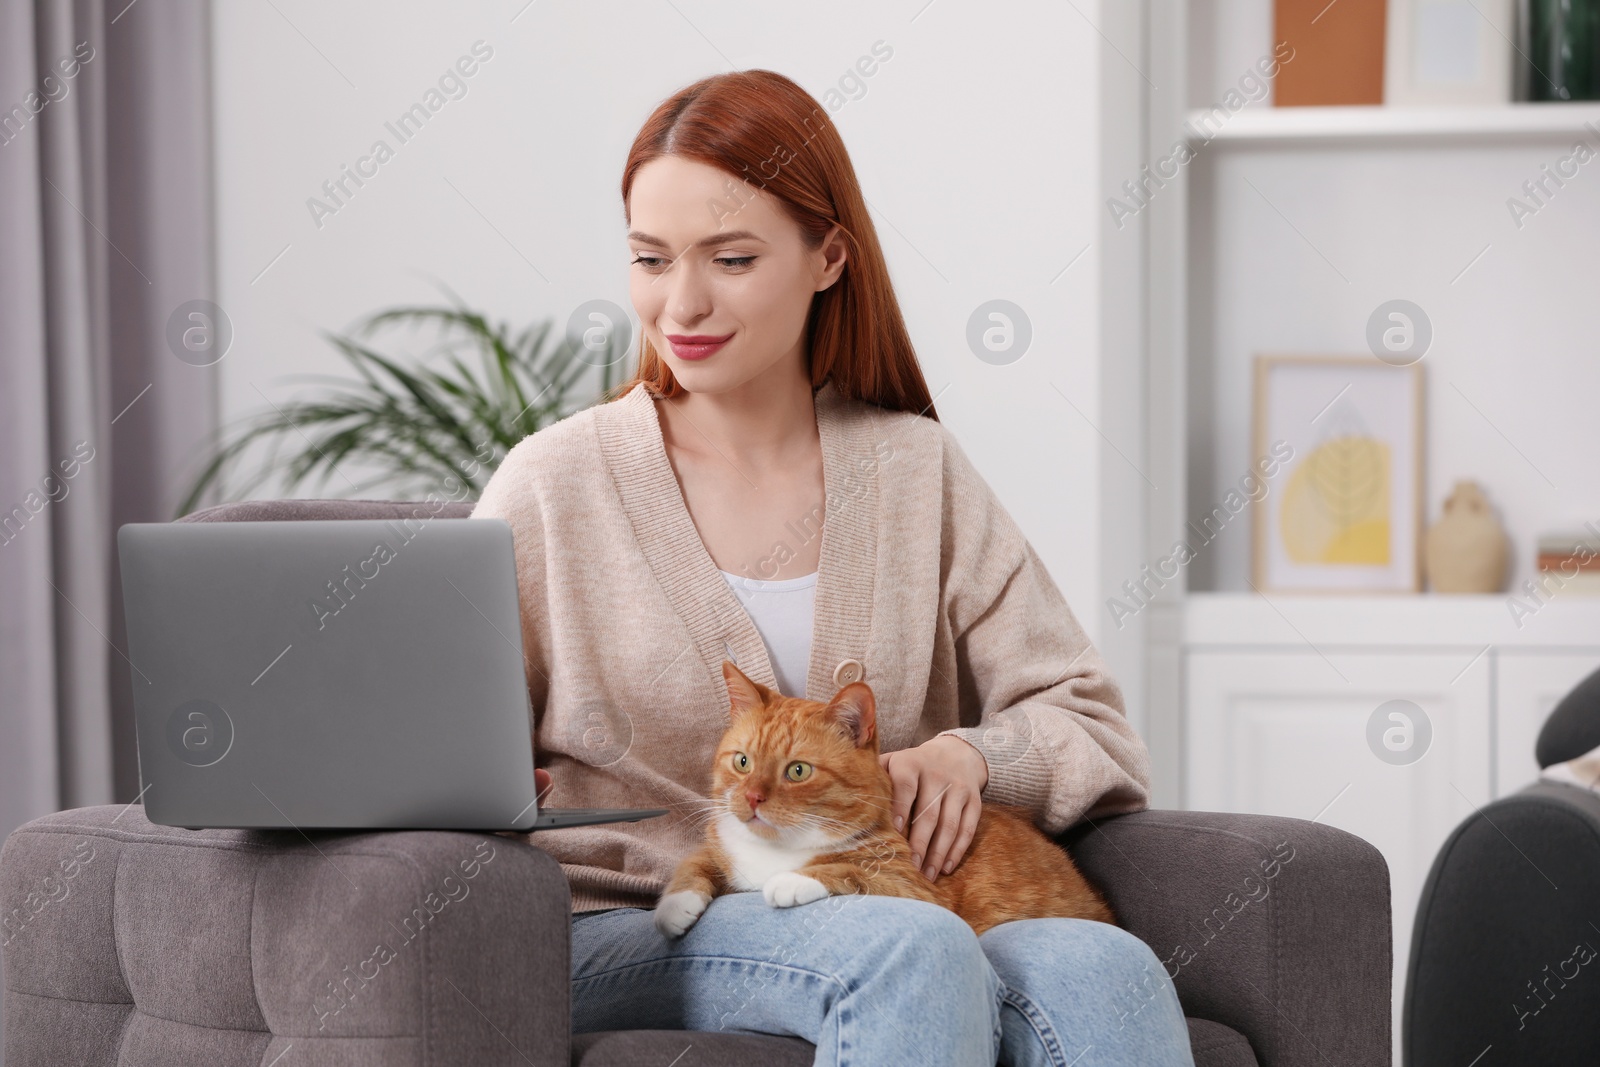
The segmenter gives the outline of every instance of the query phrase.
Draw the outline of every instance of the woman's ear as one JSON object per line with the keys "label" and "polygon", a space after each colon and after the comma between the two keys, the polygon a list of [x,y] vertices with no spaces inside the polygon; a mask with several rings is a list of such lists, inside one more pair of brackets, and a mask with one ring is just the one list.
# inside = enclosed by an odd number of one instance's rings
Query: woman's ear
{"label": "woman's ear", "polygon": [[823,239],[816,253],[817,261],[815,292],[828,289],[838,282],[847,264],[848,258],[848,246],[842,227],[835,222]]}

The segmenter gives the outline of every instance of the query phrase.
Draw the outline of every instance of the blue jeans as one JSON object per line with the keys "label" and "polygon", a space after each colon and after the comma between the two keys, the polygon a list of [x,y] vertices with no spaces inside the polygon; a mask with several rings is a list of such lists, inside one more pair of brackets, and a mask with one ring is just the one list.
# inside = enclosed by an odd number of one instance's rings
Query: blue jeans
{"label": "blue jeans", "polygon": [[1053,918],[1019,920],[993,927],[980,937],[952,911],[920,900],[860,894],[830,897],[793,908],[771,908],[757,891],[718,896],[682,938],[669,939],[654,929],[652,909],[630,907],[580,913],[571,919],[573,1032],[637,1029],[673,1029],[794,1035],[816,1044],[818,1067],[970,1067],[1000,1063],[1006,1067],[1193,1067],[1187,1028],[1175,991],[1155,953],[1133,934],[1092,920]]}

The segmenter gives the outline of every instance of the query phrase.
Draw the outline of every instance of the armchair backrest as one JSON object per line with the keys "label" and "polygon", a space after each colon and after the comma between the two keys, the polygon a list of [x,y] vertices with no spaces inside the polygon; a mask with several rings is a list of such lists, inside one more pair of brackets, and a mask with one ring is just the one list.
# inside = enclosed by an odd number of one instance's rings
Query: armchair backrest
{"label": "armchair backrest", "polygon": [[1600,668],[1590,674],[1561,699],[1549,715],[1537,739],[1536,756],[1541,769],[1579,757],[1600,746]]}
{"label": "armchair backrest", "polygon": [[197,511],[176,520],[183,522],[272,521],[427,518],[468,518],[473,510],[474,501],[396,501],[333,499],[280,499],[243,501],[220,504]]}

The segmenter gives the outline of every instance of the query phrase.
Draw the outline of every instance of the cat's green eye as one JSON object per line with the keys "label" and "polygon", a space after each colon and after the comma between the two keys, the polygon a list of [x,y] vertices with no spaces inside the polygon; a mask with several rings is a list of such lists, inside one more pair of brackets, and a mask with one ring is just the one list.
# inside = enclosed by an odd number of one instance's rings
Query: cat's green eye
{"label": "cat's green eye", "polygon": [[812,772],[812,765],[803,761],[794,761],[787,766],[785,772],[786,778],[792,782],[798,782],[806,780]]}
{"label": "cat's green eye", "polygon": [[744,752],[736,752],[732,758],[732,764],[734,769],[741,773],[746,773],[749,769],[749,758]]}

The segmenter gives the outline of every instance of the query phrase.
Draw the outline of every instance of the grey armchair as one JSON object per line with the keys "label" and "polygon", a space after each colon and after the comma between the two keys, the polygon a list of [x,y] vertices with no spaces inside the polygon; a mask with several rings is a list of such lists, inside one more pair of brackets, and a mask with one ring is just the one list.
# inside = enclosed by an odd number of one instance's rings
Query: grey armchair
{"label": "grey armchair", "polygon": [[[0,851],[6,1061],[16,1066],[145,1063],[169,1065],[439,1064],[508,1065],[809,1065],[815,1050],[805,1040],[750,1033],[637,1030],[573,1035],[570,1028],[570,896],[560,866],[541,849],[504,836],[454,832],[312,833],[178,829],[150,824],[134,804],[71,810],[40,818],[14,831]],[[1090,878],[1103,888],[1125,926],[1150,944],[1175,979],[1199,1067],[1389,1065],[1391,942],[1388,871],[1378,851],[1360,838],[1315,822],[1250,815],[1152,810],[1082,824],[1059,838]],[[420,505],[361,501],[280,501],[222,505],[183,521],[400,517]],[[439,518],[464,518],[469,505],[450,505]]]}
{"label": "grey armchair", "polygon": [[[1600,931],[1594,920],[1594,902],[1600,898],[1600,793],[1572,785],[1542,779],[1487,804],[1462,821],[1440,848],[1421,892],[1412,937],[1402,1015],[1402,1056],[1406,1067],[1455,1067],[1475,1060],[1535,1064],[1596,1064],[1600,1059],[1600,989],[1583,975],[1600,967],[1595,961]],[[1580,757],[1600,745],[1600,670],[1594,671],[1556,704],[1539,734],[1535,754],[1541,770]]]}

